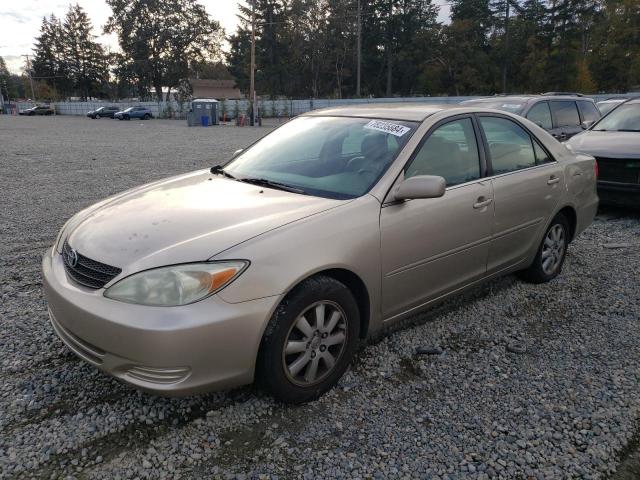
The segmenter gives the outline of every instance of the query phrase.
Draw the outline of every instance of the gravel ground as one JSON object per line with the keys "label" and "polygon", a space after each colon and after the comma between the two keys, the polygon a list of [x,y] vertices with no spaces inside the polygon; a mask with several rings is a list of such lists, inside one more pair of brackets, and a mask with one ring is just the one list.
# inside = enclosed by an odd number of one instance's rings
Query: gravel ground
{"label": "gravel ground", "polygon": [[[353,366],[335,389],[318,401],[298,407],[280,405],[254,387],[183,399],[164,399],[132,390],[80,361],[63,346],[48,323],[39,270],[40,258],[66,219],[76,211],[101,198],[134,185],[217,163],[271,129],[188,128],[180,121],[123,122],[66,117],[46,118],[19,118],[0,116],[0,199],[0,264],[4,279],[0,287],[0,478],[265,478],[406,478],[463,479],[511,478],[516,479],[601,478],[627,480],[640,478],[640,213],[607,210],[572,244],[562,276],[547,285],[526,285],[513,276],[496,280],[394,328],[390,335],[362,349]],[[441,347],[440,355],[415,355],[418,346]],[[505,346],[514,343],[526,346],[526,353],[510,353]]]}

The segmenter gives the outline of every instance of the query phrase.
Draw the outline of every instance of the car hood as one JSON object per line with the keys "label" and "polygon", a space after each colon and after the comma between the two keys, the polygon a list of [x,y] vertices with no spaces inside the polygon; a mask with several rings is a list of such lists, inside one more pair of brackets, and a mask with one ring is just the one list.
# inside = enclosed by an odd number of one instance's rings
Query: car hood
{"label": "car hood", "polygon": [[122,268],[124,274],[164,265],[206,260],[218,253],[249,239],[281,226],[338,206],[348,202],[304,195],[251,185],[211,174],[206,170],[143,186],[107,200],[78,214],[79,218],[72,218],[65,236],[70,245],[81,254],[94,260]]}
{"label": "car hood", "polygon": [[570,139],[567,143],[573,151],[587,154],[598,157],[640,159],[640,132],[606,132],[589,130],[579,134]]}

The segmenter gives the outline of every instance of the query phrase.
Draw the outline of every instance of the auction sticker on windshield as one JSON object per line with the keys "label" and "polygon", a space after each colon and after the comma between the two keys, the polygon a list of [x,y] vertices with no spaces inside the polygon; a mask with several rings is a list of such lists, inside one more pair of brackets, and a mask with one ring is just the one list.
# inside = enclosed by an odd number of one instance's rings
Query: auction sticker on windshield
{"label": "auction sticker on windshield", "polygon": [[372,120],[363,127],[369,129],[375,130],[391,134],[395,136],[401,137],[411,130],[411,128],[401,125],[383,121],[376,120]]}

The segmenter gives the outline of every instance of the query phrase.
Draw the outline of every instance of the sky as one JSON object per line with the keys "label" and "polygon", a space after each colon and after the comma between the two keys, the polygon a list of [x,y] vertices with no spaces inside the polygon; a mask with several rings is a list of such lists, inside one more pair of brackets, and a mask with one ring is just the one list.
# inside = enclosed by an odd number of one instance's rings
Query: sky
{"label": "sky", "polygon": [[[43,16],[54,14],[59,17],[63,17],[72,0],[0,0],[0,54],[5,60],[10,71],[18,73],[22,70],[25,60],[21,55],[32,54],[34,39],[38,35]],[[94,26],[94,33],[100,42],[112,50],[117,50],[117,41],[113,35],[103,35],[102,26],[110,15],[111,11],[104,0],[74,0],[73,3],[78,3],[86,11]],[[237,0],[200,0],[212,17],[220,22],[228,34],[232,33],[237,25]],[[449,11],[444,0],[435,1],[446,6],[441,7],[440,20],[443,21],[449,17]]]}

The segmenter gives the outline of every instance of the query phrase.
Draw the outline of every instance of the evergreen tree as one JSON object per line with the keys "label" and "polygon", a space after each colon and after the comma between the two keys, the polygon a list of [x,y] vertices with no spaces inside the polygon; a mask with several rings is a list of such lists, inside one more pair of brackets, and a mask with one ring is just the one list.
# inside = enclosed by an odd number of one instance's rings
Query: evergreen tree
{"label": "evergreen tree", "polygon": [[69,77],[73,82],[73,86],[83,100],[100,95],[100,91],[107,81],[107,60],[102,46],[95,41],[95,36],[91,35],[92,25],[85,11],[77,4],[70,6],[62,26],[64,61],[64,66]]}

